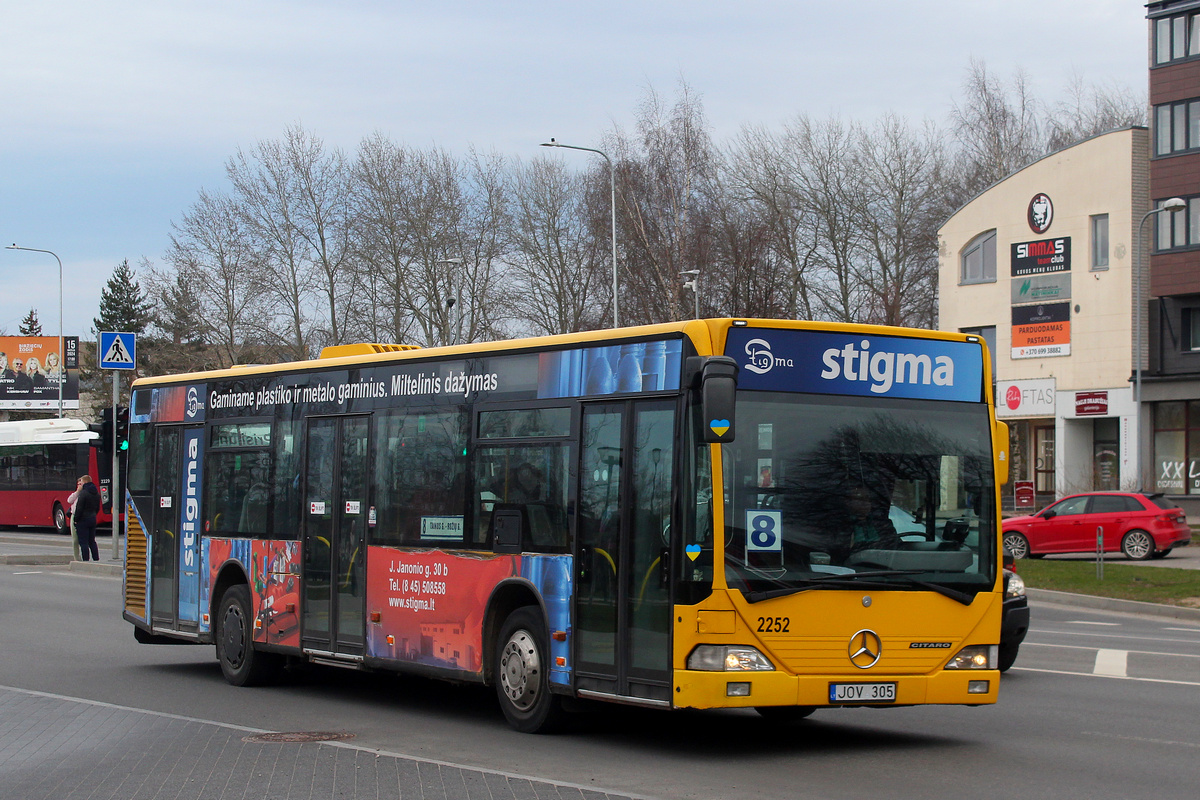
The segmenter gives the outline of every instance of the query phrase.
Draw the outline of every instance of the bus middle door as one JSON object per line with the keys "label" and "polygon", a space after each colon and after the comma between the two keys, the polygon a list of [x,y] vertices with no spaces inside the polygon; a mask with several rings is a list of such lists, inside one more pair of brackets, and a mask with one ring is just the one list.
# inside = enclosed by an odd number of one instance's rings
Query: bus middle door
{"label": "bus middle door", "polygon": [[369,418],[365,416],[311,418],[307,424],[305,517],[303,551],[303,646],[307,651],[361,657],[364,649],[364,629],[366,534],[368,510],[368,450]]}
{"label": "bus middle door", "polygon": [[668,399],[590,405],[583,409],[577,550],[576,640],[577,686],[581,693],[621,697],[655,705],[671,702],[671,605],[669,577],[676,402]]}

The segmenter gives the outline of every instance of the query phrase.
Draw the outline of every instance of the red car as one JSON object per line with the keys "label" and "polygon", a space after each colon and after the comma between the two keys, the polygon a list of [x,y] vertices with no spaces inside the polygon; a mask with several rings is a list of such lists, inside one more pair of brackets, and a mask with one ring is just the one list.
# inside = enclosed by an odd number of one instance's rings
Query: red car
{"label": "red car", "polygon": [[1104,551],[1121,552],[1132,561],[1165,557],[1174,547],[1189,544],[1191,535],[1184,512],[1158,494],[1104,492],[1074,495],[1064,498],[1033,515],[1008,518],[1002,524],[1004,546],[1017,558],[1038,557],[1053,553],[1095,552],[1097,545],[1097,528],[1103,528]]}

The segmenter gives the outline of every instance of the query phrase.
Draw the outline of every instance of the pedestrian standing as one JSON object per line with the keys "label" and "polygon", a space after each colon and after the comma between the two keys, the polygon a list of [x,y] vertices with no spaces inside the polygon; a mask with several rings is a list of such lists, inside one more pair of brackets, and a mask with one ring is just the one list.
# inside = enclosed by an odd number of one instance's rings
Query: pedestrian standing
{"label": "pedestrian standing", "polygon": [[79,479],[81,486],[76,504],[75,520],[82,558],[85,562],[89,560],[99,561],[98,547],[96,540],[96,518],[101,506],[101,500],[98,490],[87,474]]}
{"label": "pedestrian standing", "polygon": [[80,477],[77,481],[76,490],[70,494],[67,501],[69,505],[69,526],[72,542],[74,554],[74,560],[78,561],[81,560],[81,553],[76,525],[76,509],[78,501],[84,482],[84,478]]}

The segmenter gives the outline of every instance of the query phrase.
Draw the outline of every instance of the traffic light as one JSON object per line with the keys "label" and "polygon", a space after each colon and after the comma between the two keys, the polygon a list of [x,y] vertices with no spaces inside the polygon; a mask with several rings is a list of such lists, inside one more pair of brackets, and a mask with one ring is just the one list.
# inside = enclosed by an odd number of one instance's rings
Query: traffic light
{"label": "traffic light", "polygon": [[129,446],[128,438],[129,430],[129,406],[117,406],[117,413],[116,427],[117,451],[127,451]]}
{"label": "traffic light", "polygon": [[113,416],[111,407],[105,407],[100,410],[101,420],[99,428],[100,437],[99,441],[102,449],[106,450],[111,446],[113,430]]}

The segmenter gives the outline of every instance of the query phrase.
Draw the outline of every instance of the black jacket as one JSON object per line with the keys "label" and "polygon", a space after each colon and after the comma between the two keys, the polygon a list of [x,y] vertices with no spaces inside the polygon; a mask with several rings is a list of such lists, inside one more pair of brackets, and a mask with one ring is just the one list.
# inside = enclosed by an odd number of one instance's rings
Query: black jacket
{"label": "black jacket", "polygon": [[77,525],[79,522],[94,523],[97,515],[101,508],[101,499],[95,484],[89,482],[82,487],[81,492],[77,500],[75,512]]}

